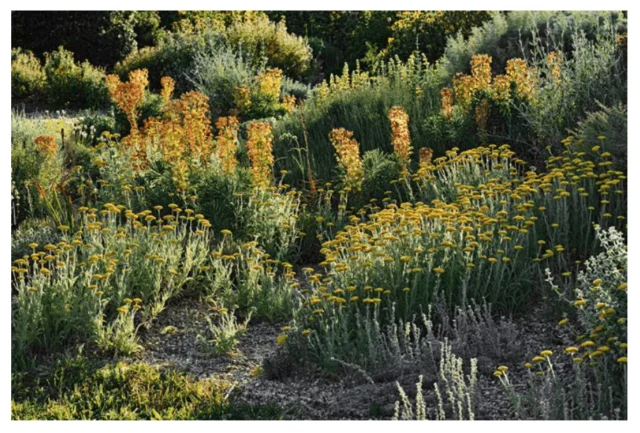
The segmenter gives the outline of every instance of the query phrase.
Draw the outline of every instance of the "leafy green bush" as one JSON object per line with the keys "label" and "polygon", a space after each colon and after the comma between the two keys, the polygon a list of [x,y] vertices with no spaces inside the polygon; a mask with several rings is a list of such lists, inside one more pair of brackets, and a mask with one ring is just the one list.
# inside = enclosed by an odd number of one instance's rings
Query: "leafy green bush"
{"label": "leafy green bush", "polygon": [[398,56],[403,59],[407,59],[412,52],[417,51],[424,53],[432,62],[440,59],[446,46],[447,38],[453,35],[458,34],[465,38],[469,36],[473,29],[481,25],[491,17],[490,13],[483,11],[404,11],[397,13],[396,19],[390,27],[391,34],[388,45],[380,52],[379,57],[389,57]]}
{"label": "leafy green bush", "polygon": [[26,51],[19,48],[14,48],[11,53],[11,92],[12,98],[28,98],[26,97],[36,98],[40,97],[45,85],[46,77],[39,59],[35,57],[31,51]]}
{"label": "leafy green bush", "polygon": [[402,167],[397,157],[393,154],[386,154],[378,149],[374,149],[363,154],[363,161],[365,177],[362,188],[363,193],[362,204],[363,205],[373,199],[380,201],[386,197],[388,191],[391,191],[393,183],[400,177]]}
{"label": "leafy green bush", "polygon": [[50,219],[29,218],[22,222],[11,234],[11,255],[12,261],[28,256],[32,253],[32,249],[28,245],[34,242],[43,245],[57,243],[60,238],[60,234],[55,225]]}
{"label": "leafy green bush", "polygon": [[202,179],[198,188],[198,203],[203,214],[209,218],[212,223],[214,233],[218,233],[223,229],[228,229],[232,231],[238,239],[247,239],[248,234],[246,227],[242,224],[237,206],[237,196],[247,194],[251,191],[251,178],[249,170],[243,169],[237,169],[233,175],[227,175],[218,170],[212,169],[207,172]]}
{"label": "leafy green bush", "polygon": [[[231,58],[240,55],[248,65],[261,65],[266,57],[267,66],[280,68],[287,75],[293,78],[301,77],[308,70],[311,59],[311,50],[303,39],[287,33],[285,25],[272,23],[265,17],[245,22],[232,22],[228,27],[198,28],[183,32],[177,31],[167,33],[156,47],[135,51],[115,66],[115,72],[123,77],[131,71],[137,69],[149,69],[151,89],[160,88],[160,79],[164,76],[171,76],[176,82],[176,93],[183,93],[194,89],[194,82],[190,79],[196,66],[205,64],[213,58],[217,65],[227,61],[225,68],[229,71]],[[215,54],[221,49],[227,53],[219,57]]]}
{"label": "leafy green bush", "polygon": [[60,46],[57,51],[45,54],[45,62],[44,69],[46,76],[46,92],[47,100],[52,104],[63,107],[86,108],[101,108],[107,106],[109,102],[109,95],[104,80],[105,76],[103,71],[94,67],[87,61],[80,64],[75,62],[73,54]]}
{"label": "leafy green bush", "polygon": [[[11,177],[19,196],[18,202],[20,211],[16,223],[20,222],[26,217],[44,217],[50,215],[46,205],[48,199],[56,194],[59,186],[63,185],[66,178],[66,171],[64,165],[64,153],[58,150],[57,140],[51,134],[51,128],[46,119],[33,120],[26,117],[24,113],[12,112],[11,125]],[[41,149],[36,143],[36,138],[44,136],[55,144],[49,150]]]}

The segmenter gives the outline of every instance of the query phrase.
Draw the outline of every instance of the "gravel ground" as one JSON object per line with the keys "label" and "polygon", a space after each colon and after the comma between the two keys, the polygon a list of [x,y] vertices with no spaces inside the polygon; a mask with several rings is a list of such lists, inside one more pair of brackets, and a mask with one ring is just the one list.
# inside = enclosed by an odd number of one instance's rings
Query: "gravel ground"
{"label": "gravel ground", "polygon": [[[193,299],[187,299],[166,309],[147,332],[143,333],[141,342],[145,349],[140,356],[146,362],[182,370],[200,378],[215,377],[236,383],[233,394],[236,401],[253,404],[275,403],[282,408],[286,419],[388,419],[393,416],[393,407],[398,395],[396,379],[373,384],[359,377],[330,378],[320,372],[297,373],[284,378],[271,379],[261,372],[263,360],[276,356],[277,346],[274,341],[282,325],[255,321],[250,322],[247,332],[240,340],[236,350],[229,355],[216,355],[205,350],[198,341],[198,334],[207,334],[206,307]],[[560,333],[557,327],[539,319],[544,312],[534,309],[525,316],[515,321],[524,341],[512,364],[498,359],[483,359],[480,363],[477,400],[476,419],[509,419],[513,417],[508,398],[497,379],[490,374],[496,366],[504,363],[510,367],[510,378],[516,388],[522,389],[526,386],[522,381],[525,376],[524,363],[541,350],[548,349],[555,353],[554,360],[558,375],[571,368],[562,352],[569,337]],[[398,381],[412,399],[415,395],[415,384],[418,380],[418,371],[414,374],[406,374]],[[438,403],[427,375],[424,382],[424,396],[428,407],[435,407]],[[167,326],[176,328],[166,333]]]}

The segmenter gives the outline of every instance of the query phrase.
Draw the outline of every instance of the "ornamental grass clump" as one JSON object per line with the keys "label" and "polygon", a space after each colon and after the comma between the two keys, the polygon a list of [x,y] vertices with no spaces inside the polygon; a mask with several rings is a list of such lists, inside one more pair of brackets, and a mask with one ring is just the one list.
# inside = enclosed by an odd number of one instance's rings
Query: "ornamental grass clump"
{"label": "ornamental grass clump", "polygon": [[59,226],[63,240],[57,244],[31,245],[32,253],[15,262],[12,271],[14,286],[17,293],[13,319],[13,342],[16,359],[25,361],[37,354],[61,348],[70,343],[94,342],[106,350],[116,349],[122,352],[136,347],[134,322],[148,324],[163,310],[167,301],[179,295],[186,285],[194,281],[206,259],[209,244],[208,221],[201,216],[195,217],[191,209],[181,209],[172,204],[169,214],[162,215],[159,209],[155,211],[147,210],[136,213],[123,207],[108,203],[101,209],[80,207],[81,223],[79,231],[72,235],[68,226]]}

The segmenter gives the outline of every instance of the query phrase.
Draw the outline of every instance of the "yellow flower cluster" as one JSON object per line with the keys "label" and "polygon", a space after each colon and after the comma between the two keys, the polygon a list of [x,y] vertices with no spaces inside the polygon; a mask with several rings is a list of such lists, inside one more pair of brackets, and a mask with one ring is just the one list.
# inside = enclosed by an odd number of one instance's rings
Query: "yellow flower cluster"
{"label": "yellow flower cluster", "polygon": [[403,108],[399,106],[395,106],[389,109],[388,116],[391,123],[392,135],[392,142],[394,151],[403,163],[405,167],[409,166],[411,161],[411,156],[412,150],[409,129],[408,125],[409,117]]}
{"label": "yellow flower cluster", "polygon": [[273,136],[270,124],[263,122],[252,122],[248,127],[247,153],[251,163],[251,169],[254,186],[268,186],[273,180],[273,166],[274,160],[272,150],[272,142]]}
{"label": "yellow flower cluster", "polygon": [[283,109],[287,112],[291,112],[295,109],[296,103],[296,99],[294,95],[284,95],[283,99],[281,104]]}
{"label": "yellow flower cluster", "polygon": [[281,70],[277,68],[272,68],[266,70],[266,71],[257,75],[256,79],[258,86],[258,90],[259,94],[269,100],[276,101],[279,99],[281,86],[282,74]]}
{"label": "yellow flower cluster", "polygon": [[339,164],[345,172],[345,184],[350,187],[360,190],[364,179],[364,168],[363,163],[360,157],[360,152],[358,142],[353,137],[353,132],[347,130],[343,128],[340,128],[331,130],[329,138],[337,152],[337,159]]}
{"label": "yellow flower cluster", "polygon": [[251,105],[251,96],[249,88],[246,84],[242,86],[238,86],[234,87],[233,92],[233,97],[236,108],[241,112],[245,112]]}

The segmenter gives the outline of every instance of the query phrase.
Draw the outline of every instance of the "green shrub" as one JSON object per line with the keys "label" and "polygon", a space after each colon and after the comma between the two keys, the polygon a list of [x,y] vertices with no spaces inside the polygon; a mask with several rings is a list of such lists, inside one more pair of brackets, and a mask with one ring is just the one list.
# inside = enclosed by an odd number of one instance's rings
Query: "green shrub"
{"label": "green shrub", "polygon": [[516,104],[515,108],[520,114],[539,145],[547,145],[557,143],[567,135],[567,131],[575,126],[577,122],[585,118],[587,113],[597,111],[603,104],[610,107],[619,104],[627,104],[627,90],[626,66],[623,62],[622,55],[616,44],[614,23],[606,23],[602,25],[595,41],[590,41],[582,34],[575,32],[569,38],[572,44],[571,55],[564,58],[559,66],[559,77],[555,78],[551,71],[553,67],[547,58],[551,48],[544,47],[539,39],[534,39],[533,50],[530,64],[538,73],[537,81],[538,91],[533,103],[520,105]]}
{"label": "green shrub", "polygon": [[242,53],[232,49],[226,45],[222,45],[218,49],[196,53],[194,59],[194,70],[191,79],[196,90],[205,94],[209,98],[212,112],[214,117],[226,114],[237,106],[234,97],[236,87],[245,86],[251,86],[255,76],[264,70],[264,61],[255,64],[252,59],[247,59]]}
{"label": "green shrub", "polygon": [[387,192],[392,190],[393,181],[396,181],[400,176],[402,166],[395,154],[386,154],[378,149],[374,149],[363,154],[363,161],[365,177],[362,187],[362,205],[367,204],[372,198],[380,202],[388,195]]}
{"label": "green shrub", "polygon": [[11,128],[11,177],[19,197],[18,203],[20,212],[15,222],[18,223],[27,217],[41,218],[47,216],[53,216],[47,206],[47,200],[58,195],[67,178],[64,163],[65,156],[63,151],[59,150],[49,153],[38,150],[35,139],[41,136],[52,136],[58,147],[57,133],[52,132],[52,128],[47,119],[29,119],[22,113],[12,111]]}
{"label": "green shrub", "polygon": [[279,68],[288,76],[294,78],[302,78],[308,70],[312,56],[311,49],[303,38],[288,33],[284,21],[277,23],[272,22],[266,17],[261,17],[251,22],[237,22],[228,27],[225,31],[225,39],[233,46],[237,46],[254,56],[254,61],[258,61],[260,57],[265,56],[268,60],[268,66]]}
{"label": "green shrub", "polygon": [[12,49],[11,72],[11,92],[12,98],[36,98],[41,97],[41,93],[45,85],[46,77],[39,59],[35,57],[31,51],[26,51],[19,48]]}
{"label": "green shrub", "polygon": [[11,257],[12,261],[16,260],[32,253],[32,249],[28,245],[34,242],[43,245],[57,243],[60,238],[60,234],[55,225],[50,219],[44,219],[30,218],[23,221],[11,234]]}
{"label": "green shrub", "polygon": [[[59,226],[62,241],[57,244],[31,245],[32,254],[40,254],[38,261],[19,259],[12,268],[13,278],[17,292],[15,308],[13,312],[13,358],[20,365],[26,365],[34,356],[64,347],[69,344],[91,342],[104,351],[129,354],[139,349],[136,333],[140,320],[148,325],[164,308],[167,301],[176,296],[196,277],[208,254],[209,238],[207,221],[201,218],[193,222],[176,218],[181,211],[172,206],[170,214],[163,217],[159,211],[147,211],[137,215],[128,209],[123,219],[120,214],[123,209],[110,203],[104,206],[105,211],[98,216],[97,209],[81,208],[82,224],[76,234],[71,235],[69,226]],[[127,221],[137,219],[143,220],[130,225]]]}
{"label": "green shrub", "polygon": [[578,122],[572,133],[578,141],[582,141],[590,152],[596,146],[600,146],[602,150],[610,152],[615,166],[617,170],[627,171],[627,148],[628,144],[627,135],[627,117],[628,113],[626,105],[620,104],[615,106],[609,107],[599,104],[601,109],[587,114],[584,120]]}
{"label": "green shrub", "polygon": [[379,57],[389,57],[398,56],[403,59],[407,59],[412,52],[417,51],[424,53],[428,59],[435,62],[441,57],[447,44],[447,38],[452,35],[459,34],[466,39],[471,33],[472,29],[480,26],[491,17],[490,13],[483,11],[408,11],[397,13],[396,19],[390,27],[391,34],[388,45],[380,52]]}
{"label": "green shrub", "polygon": [[[198,28],[183,32],[177,31],[168,33],[155,48],[146,48],[132,53],[115,66],[115,72],[123,77],[133,70],[144,68],[148,69],[151,89],[160,88],[160,79],[164,76],[171,76],[176,82],[176,93],[184,93],[194,89],[194,82],[189,78],[194,76],[193,72],[197,64],[201,66],[212,58],[216,59],[217,52],[222,49],[227,53],[217,59],[218,64],[231,61],[229,51],[233,52],[232,57],[241,55],[247,64],[260,65],[266,57],[267,66],[280,68],[286,75],[297,79],[307,71],[311,58],[311,50],[303,40],[287,33],[284,24],[274,24],[264,17],[252,21],[231,23],[228,27]],[[226,63],[225,69],[233,68],[230,63]]]}
{"label": "green shrub", "polygon": [[[313,96],[305,103],[304,113],[311,167],[316,178],[327,180],[333,179],[336,174],[334,152],[328,136],[332,129],[342,127],[353,132],[363,154],[370,150],[379,149],[389,153],[393,151],[391,144],[391,127],[387,117],[389,108],[398,105],[403,107],[409,116],[410,135],[416,149],[423,146],[433,147],[436,154],[443,154],[445,150],[433,141],[431,131],[426,128],[423,120],[430,114],[438,112],[440,107],[439,82],[433,68],[424,58],[411,57],[405,64],[396,59],[379,65],[371,75],[357,70],[350,72],[346,68],[341,77],[335,77],[314,90]],[[277,169],[285,169],[291,173],[292,182],[305,179],[304,166],[296,163],[294,156],[306,152],[301,146],[305,141],[301,116],[298,109],[277,122],[274,131],[274,151]]]}
{"label": "green shrub", "polygon": [[543,45],[550,47],[555,47],[568,54],[572,51],[572,35],[576,32],[585,32],[586,37],[592,41],[611,23],[618,32],[626,30],[626,19],[621,12],[595,11],[512,11],[506,13],[502,12],[491,12],[492,19],[471,30],[471,35],[467,38],[461,33],[448,38],[444,53],[439,62],[439,70],[446,82],[450,81],[457,72],[468,72],[471,58],[474,54],[489,54],[493,59],[494,72],[501,72],[509,59],[521,57],[529,58],[531,50],[530,44],[537,36],[543,39]]}
{"label": "green shrub", "polygon": [[295,301],[294,292],[299,286],[292,268],[291,264],[272,259],[255,241],[245,243],[239,246],[232,240],[234,235],[229,231],[224,231],[224,238],[215,250],[209,255],[209,259],[204,267],[204,289],[208,297],[218,301],[228,309],[235,305],[246,318],[254,312],[256,317],[273,321],[280,321],[289,318]]}
{"label": "green shrub", "polygon": [[242,224],[237,205],[237,196],[247,194],[251,191],[251,176],[249,171],[245,169],[237,169],[233,175],[227,175],[218,170],[210,170],[204,175],[198,188],[198,202],[203,214],[209,218],[212,223],[214,233],[218,233],[223,229],[228,229],[234,232],[238,239],[247,239],[248,233],[246,227]]}
{"label": "green shrub", "polygon": [[80,64],[76,63],[72,53],[59,46],[57,51],[45,54],[45,62],[44,69],[47,81],[45,89],[48,101],[55,106],[81,108],[102,108],[109,104],[109,97],[106,85],[104,81],[105,75],[103,71],[92,66],[86,61]]}

